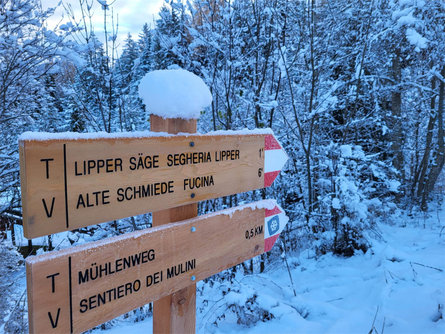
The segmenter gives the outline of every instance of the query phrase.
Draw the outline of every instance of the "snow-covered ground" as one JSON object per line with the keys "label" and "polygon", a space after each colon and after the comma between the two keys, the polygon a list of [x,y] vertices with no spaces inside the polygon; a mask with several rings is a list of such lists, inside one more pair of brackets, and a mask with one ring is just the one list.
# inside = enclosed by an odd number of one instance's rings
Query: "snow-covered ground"
{"label": "snow-covered ground", "polygon": [[[214,280],[212,284],[199,282],[197,297],[197,333],[312,333],[445,333],[444,305],[445,301],[445,209],[439,213],[426,220],[402,220],[396,225],[378,225],[378,231],[381,237],[372,239],[372,248],[365,254],[358,254],[350,258],[337,257],[330,254],[317,257],[311,252],[305,251],[297,255],[287,255],[290,275],[283,258],[267,266],[267,271],[261,274],[243,275],[241,268],[234,279],[221,282]],[[1,277],[12,276],[15,281],[4,285],[10,298],[1,298],[6,304],[2,312],[3,320],[0,324],[0,332],[11,332],[7,328],[18,328],[26,315],[24,267],[22,263],[14,274],[3,272]],[[134,317],[121,317],[113,321],[113,328],[108,330],[92,330],[96,334],[109,334],[130,332],[134,334],[152,332],[152,317],[137,323],[133,322]],[[7,256],[3,264],[4,269],[15,267],[17,259]],[[18,307],[24,311],[20,314]]]}
{"label": "snow-covered ground", "polygon": [[[444,307],[445,303],[445,228],[445,211],[438,215],[424,221],[401,221],[398,226],[380,225],[379,230],[382,236],[380,240],[373,239],[373,248],[365,254],[359,254],[349,258],[336,257],[330,254],[316,257],[310,252],[304,252],[296,256],[287,258],[293,282],[293,287],[284,260],[268,266],[265,273],[245,276],[239,272],[231,284],[227,282],[210,284],[198,283],[197,314],[197,333],[299,333],[445,333]],[[105,331],[97,330],[93,333],[150,333],[152,329],[152,318],[139,323],[117,322],[113,329]],[[272,319],[264,322],[258,319],[262,317]],[[256,322],[249,326],[248,322]]]}
{"label": "snow-covered ground", "polygon": [[381,226],[386,242],[375,242],[373,251],[346,259],[330,255],[312,258],[306,253],[294,258],[289,259],[296,297],[293,294],[288,273],[284,265],[271,266],[266,274],[249,276],[239,279],[240,289],[248,298],[257,293],[257,300],[259,305],[274,315],[274,319],[267,322],[260,322],[250,328],[242,328],[230,319],[220,322],[218,327],[212,326],[213,316],[198,319],[198,332],[235,333],[242,329],[244,333],[368,333],[374,328],[376,333],[445,333],[445,322],[441,317],[445,303],[445,234],[440,241],[437,229],[406,228]]}

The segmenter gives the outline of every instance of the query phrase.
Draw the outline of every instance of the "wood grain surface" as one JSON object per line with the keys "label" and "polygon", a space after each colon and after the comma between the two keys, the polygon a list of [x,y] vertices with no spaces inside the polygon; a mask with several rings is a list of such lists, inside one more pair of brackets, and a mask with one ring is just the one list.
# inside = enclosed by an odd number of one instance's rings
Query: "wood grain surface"
{"label": "wood grain surface", "polygon": [[250,134],[252,135],[186,135],[137,138],[110,138],[67,140],[20,140],[20,157],[24,231],[25,237],[32,238],[140,214],[161,210],[264,187],[264,147],[265,135]]}
{"label": "wood grain surface", "polygon": [[[176,333],[191,334],[195,333],[196,325],[196,283],[191,280],[190,285],[169,295],[163,297],[157,300],[153,301],[153,334],[169,334]],[[152,114],[150,116],[150,130],[153,132],[166,132],[170,134],[187,133],[196,133],[197,129],[197,119],[186,120],[175,118],[166,119]],[[198,214],[198,203],[190,204],[154,212],[153,211],[152,222],[153,227],[159,226],[196,217]]]}
{"label": "wood grain surface", "polygon": [[[260,254],[264,252],[265,242],[264,237],[265,209],[254,209],[246,207],[206,215],[179,222],[130,233],[100,241],[28,258],[26,262],[28,294],[30,333],[79,333],[136,308],[185,288],[196,282]],[[251,230],[259,231],[250,237],[246,237]]]}

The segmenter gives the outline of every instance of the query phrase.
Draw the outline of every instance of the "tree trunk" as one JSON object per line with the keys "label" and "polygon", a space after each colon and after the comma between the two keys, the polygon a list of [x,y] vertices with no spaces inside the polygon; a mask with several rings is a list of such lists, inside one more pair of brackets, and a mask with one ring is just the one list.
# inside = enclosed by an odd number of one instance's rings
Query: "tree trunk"
{"label": "tree trunk", "polygon": [[[419,176],[416,175],[414,182],[417,182],[417,197],[420,198],[421,203],[420,204],[423,211],[427,211],[427,204],[430,194],[433,190],[445,163],[445,147],[444,138],[443,117],[445,86],[444,82],[440,80],[438,99],[438,106],[437,111],[435,111],[436,101],[436,95],[434,94],[431,98],[431,114],[428,125],[427,135],[424,155],[419,170]],[[436,125],[437,121],[437,145],[433,145],[433,140],[434,128]],[[437,78],[432,78],[432,90],[436,90],[436,83]],[[445,74],[445,65],[441,72],[442,78]],[[434,162],[430,163],[431,159]]]}
{"label": "tree trunk", "polygon": [[392,159],[393,165],[399,173],[400,179],[403,180],[405,176],[404,169],[404,158],[402,150],[403,140],[403,136],[401,122],[401,111],[402,97],[401,88],[398,86],[401,82],[401,77],[400,54],[399,50],[396,50],[394,56],[392,60],[392,75],[395,88],[393,88],[391,95],[392,104],[391,107],[392,119],[391,121],[392,125],[391,138],[392,144],[391,142]]}
{"label": "tree trunk", "polygon": [[[443,117],[444,105],[445,83],[441,79],[439,87],[438,105],[437,112],[437,124],[438,128],[437,135],[438,133],[437,142],[437,149],[434,160],[429,177],[428,176],[427,189],[428,193],[432,192],[434,188],[438,178],[443,168],[445,161],[445,154],[444,131]],[[445,77],[445,65],[442,69],[441,74],[442,78]]]}

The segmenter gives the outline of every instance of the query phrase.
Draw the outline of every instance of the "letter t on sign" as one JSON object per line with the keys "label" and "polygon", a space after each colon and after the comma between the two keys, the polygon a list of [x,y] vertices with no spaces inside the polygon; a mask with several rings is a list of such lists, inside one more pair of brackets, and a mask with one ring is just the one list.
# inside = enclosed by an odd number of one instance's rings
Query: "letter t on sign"
{"label": "letter t on sign", "polygon": [[[195,333],[196,311],[196,284],[192,282],[189,287],[183,289],[173,294],[160,299],[154,302],[153,317],[153,331],[155,334],[168,333]],[[165,119],[152,114],[150,117],[151,131],[156,132],[167,132],[172,134],[176,134],[180,132],[195,133],[197,130],[197,119],[187,120],[177,118],[169,119]],[[187,219],[192,218],[197,216],[197,203],[160,211],[153,212],[153,226],[158,226]]]}
{"label": "letter t on sign", "polygon": [[49,158],[45,159],[40,159],[41,162],[46,162],[46,179],[49,179],[49,161],[54,161],[54,159],[52,158]]}

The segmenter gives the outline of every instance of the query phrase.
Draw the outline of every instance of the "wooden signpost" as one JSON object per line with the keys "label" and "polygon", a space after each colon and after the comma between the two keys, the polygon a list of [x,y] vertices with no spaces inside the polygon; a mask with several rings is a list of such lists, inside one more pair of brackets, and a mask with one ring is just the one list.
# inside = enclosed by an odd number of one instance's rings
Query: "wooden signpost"
{"label": "wooden signpost", "polygon": [[[26,259],[28,294],[28,313],[30,333],[79,333],[153,301],[153,333],[191,333],[195,332],[196,282],[270,250],[287,223],[287,217],[275,201],[266,200],[243,206],[197,217],[197,202],[267,187],[273,183],[288,158],[271,130],[223,131],[202,135],[196,133],[197,119],[164,118],[151,114],[151,132],[107,134],[24,134],[19,138],[21,184],[24,234],[26,238],[33,238],[153,211],[153,228],[139,231]],[[195,99],[192,109],[203,108],[211,102],[211,95],[203,81],[190,73],[179,71],[154,71],[144,76],[141,95],[154,109],[159,108],[159,97],[150,93],[155,84],[159,83],[177,100],[177,92],[170,91],[172,86],[190,87],[202,97]],[[182,116],[184,110],[166,100],[161,115]],[[190,101],[190,91],[186,89],[185,100]]]}
{"label": "wooden signpost", "polygon": [[[196,328],[196,282],[191,282],[188,286],[173,293],[165,296],[153,302],[153,334],[170,333],[194,333]],[[193,119],[187,120],[179,118],[164,118],[151,114],[150,117],[150,130],[154,132],[166,132],[170,134],[187,133],[196,133],[197,129],[197,119]],[[196,202],[178,207],[152,212],[152,226],[160,226],[166,224],[196,217],[198,214],[198,206]]]}
{"label": "wooden signpost", "polygon": [[113,138],[97,138],[79,134],[77,138],[59,134],[48,135],[44,139],[26,135],[19,140],[24,234],[27,239],[154,211],[176,207],[209,199],[248,191],[270,186],[286,161],[288,156],[270,131],[262,132],[254,131],[241,133],[231,132],[203,135],[179,135],[175,136],[146,134],[139,137],[118,135]]}
{"label": "wooden signpost", "polygon": [[176,223],[168,224],[115,237],[59,251],[28,258],[26,262],[27,274],[30,333],[79,333],[145,304],[186,287],[192,283],[203,279],[270,250],[288,221],[284,212],[274,201],[266,200],[248,205],[205,215]]}

